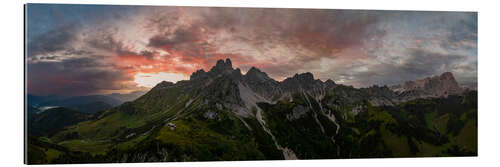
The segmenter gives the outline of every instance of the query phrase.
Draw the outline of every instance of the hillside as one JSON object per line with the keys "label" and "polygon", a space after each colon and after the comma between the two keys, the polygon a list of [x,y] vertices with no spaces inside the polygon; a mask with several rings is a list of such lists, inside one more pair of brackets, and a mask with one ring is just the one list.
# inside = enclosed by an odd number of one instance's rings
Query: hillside
{"label": "hillside", "polygon": [[43,136],[44,135],[50,135],[63,129],[67,126],[74,125],[79,122],[91,119],[91,114],[83,113],[69,109],[61,107],[54,108],[48,109],[38,114],[28,114],[28,133],[31,135]]}
{"label": "hillside", "polygon": [[[477,156],[477,91],[467,90],[455,93],[448,93],[444,96],[427,91],[420,91],[417,95],[413,89],[395,90],[386,86],[375,86],[360,89],[335,83],[330,80],[324,82],[317,79],[310,73],[297,74],[280,82],[276,81],[257,68],[252,68],[244,75],[237,69],[233,69],[231,61],[220,60],[210,71],[199,70],[193,73],[189,80],[175,83],[161,82],[144,95],[133,101],[125,103],[104,112],[94,119],[89,119],[69,127],[53,135],[37,138],[51,145],[64,148],[56,158],[39,160],[34,162],[61,163],[122,162],[193,161],[235,160],[354,158],[383,157]],[[456,89],[447,78],[446,82],[436,84],[443,85],[439,90]]]}

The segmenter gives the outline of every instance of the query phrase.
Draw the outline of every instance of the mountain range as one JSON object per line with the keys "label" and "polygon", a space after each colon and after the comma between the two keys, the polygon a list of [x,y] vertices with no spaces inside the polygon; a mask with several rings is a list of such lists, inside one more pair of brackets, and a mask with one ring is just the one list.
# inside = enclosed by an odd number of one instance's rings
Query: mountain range
{"label": "mountain range", "polygon": [[75,96],[58,96],[56,95],[40,96],[29,94],[26,96],[27,101],[27,105],[30,107],[36,108],[42,111],[48,108],[61,107],[67,108],[84,113],[88,113],[92,114],[104,111],[111,108],[115,107],[125,102],[134,100],[135,99],[146,93],[147,92],[141,91],[136,91],[126,94],[115,93],[111,94],[97,95]]}
{"label": "mountain range", "polygon": [[451,73],[447,72],[441,75],[391,86],[375,86],[360,88],[338,84],[331,80],[322,81],[316,78],[310,73],[297,74],[282,81],[276,81],[254,66],[244,75],[239,68],[234,69],[230,59],[218,61],[209,71],[199,70],[193,73],[189,79],[175,83],[164,81],[158,84],[145,94],[134,100],[127,102],[94,115],[91,119],[78,120],[73,124],[66,124],[55,132],[40,135],[28,134],[28,161],[33,164],[44,163],[133,162],[241,160],[292,159],[311,159],[397,157],[461,156],[477,156],[477,91],[460,87]]}

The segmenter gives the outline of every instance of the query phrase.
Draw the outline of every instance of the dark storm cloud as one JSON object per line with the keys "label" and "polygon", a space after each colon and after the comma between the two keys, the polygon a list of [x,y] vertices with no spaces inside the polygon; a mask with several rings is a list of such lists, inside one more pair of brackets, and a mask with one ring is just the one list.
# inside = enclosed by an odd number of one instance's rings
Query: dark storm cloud
{"label": "dark storm cloud", "polygon": [[443,43],[442,46],[443,48],[452,49],[450,50],[464,49],[473,52],[477,51],[477,40],[478,30],[477,13],[470,13],[469,15],[464,18],[461,19],[455,24],[450,28],[450,30],[449,34],[447,38],[447,43]]}
{"label": "dark storm cloud", "polygon": [[96,33],[89,36],[85,39],[85,40],[88,45],[93,48],[99,49],[118,55],[118,56],[123,55],[136,55],[138,54],[134,52],[129,49],[127,49],[122,41],[118,40],[114,37],[117,33],[112,31],[106,30],[99,30],[93,33]]}
{"label": "dark storm cloud", "polygon": [[93,52],[84,50],[71,48],[66,48],[68,49],[65,49],[63,54],[66,55],[88,55],[93,54]]}
{"label": "dark storm cloud", "polygon": [[109,65],[99,61],[99,57],[89,57],[65,60],[61,62],[45,62],[28,65],[28,70],[30,73],[28,75],[28,92],[44,95],[52,94],[65,95],[85,95],[99,93],[104,90],[134,89],[132,85],[125,83],[131,79],[122,72],[111,68]]}
{"label": "dark storm cloud", "polygon": [[[339,52],[349,48],[360,49],[368,39],[379,38],[384,36],[386,32],[373,26],[378,22],[379,13],[375,11],[368,11],[364,12],[344,10],[317,10],[283,9],[232,8],[191,8],[187,7],[176,10],[170,10],[159,16],[155,14],[149,23],[148,27],[153,27],[158,33],[149,39],[148,46],[165,49],[170,52],[178,52],[186,62],[193,62],[200,63],[200,61],[190,61],[190,59],[214,59],[201,62],[204,64],[213,64],[219,56],[215,52],[242,56],[241,60],[255,60],[260,58],[273,59],[276,53],[270,53],[274,49],[280,47],[286,49],[289,53],[292,60],[285,62],[271,63],[260,61],[256,62],[252,61],[233,62],[243,67],[256,65],[275,76],[281,76],[285,73],[289,74],[291,70],[301,69],[305,63],[317,61],[323,58],[335,58]],[[233,43],[237,42],[244,43],[251,47],[249,53]],[[228,48],[227,51],[220,48]],[[189,16],[187,20],[184,16]],[[361,55],[352,55],[356,57]]]}
{"label": "dark storm cloud", "polygon": [[466,40],[472,40],[477,41],[478,23],[477,17],[477,13],[470,13],[470,15],[465,18],[460,20],[458,24],[457,24],[450,30],[451,32],[449,38],[449,40],[453,41]]}
{"label": "dark storm cloud", "polygon": [[[204,32],[203,26],[198,22],[192,22],[188,24],[181,24],[172,19],[180,19],[179,13],[173,15],[171,10],[163,19],[152,18],[148,27],[152,27],[155,28],[156,34],[149,38],[147,46],[157,49],[163,50],[169,52],[168,59],[177,58],[183,63],[190,64],[196,64],[200,68],[208,68],[217,61],[217,59],[223,58],[223,54],[216,55],[215,44],[208,42],[207,36]],[[184,71],[190,73],[193,71]]]}
{"label": "dark storm cloud", "polygon": [[[216,29],[223,29],[236,35],[241,35],[242,39],[248,39],[246,41],[258,46],[269,44],[290,46],[292,48],[298,46],[304,47],[318,54],[311,57],[315,57],[333,56],[334,50],[337,52],[345,48],[362,46],[365,40],[377,36],[383,36],[385,32],[370,26],[378,22],[378,12],[374,11],[364,11],[364,12],[344,10],[318,10],[310,9],[306,10],[296,9],[262,9],[240,8],[208,8],[202,15],[201,24]],[[254,37],[243,36],[245,35],[250,35]]]}
{"label": "dark storm cloud", "polygon": [[387,63],[383,62],[372,67],[371,66],[369,71],[357,72],[345,72],[339,75],[348,78],[353,78],[348,83],[355,84],[359,84],[355,86],[369,86],[373,84],[382,85],[392,85],[401,83],[406,81],[425,78],[435,75],[438,75],[442,73],[456,70],[458,62],[464,61],[467,57],[463,55],[444,54],[426,50],[421,48],[408,49],[408,58],[399,64]]}
{"label": "dark storm cloud", "polygon": [[42,55],[51,53],[64,50],[71,48],[71,43],[77,39],[75,32],[77,30],[77,26],[74,24],[70,24],[58,27],[57,27],[45,33],[40,35],[32,40],[28,44],[28,56],[30,57],[38,55]]}
{"label": "dark storm cloud", "polygon": [[111,55],[123,55],[127,54],[132,55],[141,55],[126,49],[121,41],[114,39],[111,32],[105,31],[96,31],[93,36],[86,35],[75,25],[65,25],[67,26],[56,27],[52,30],[48,31],[33,39],[28,44],[28,68],[27,66],[28,74],[28,92],[43,95],[53,94],[64,95],[85,95],[99,93],[111,90],[133,90],[137,88],[135,83],[131,83],[132,77],[121,71],[114,69],[112,62],[109,60]]}
{"label": "dark storm cloud", "polygon": [[150,59],[152,59],[155,54],[159,54],[155,51],[144,50],[142,51],[138,54],[146,57]]}
{"label": "dark storm cloud", "polygon": [[[50,13],[62,13],[64,19],[60,22],[51,15],[46,18],[52,24],[48,26],[34,18],[39,17],[32,12],[28,20],[35,23],[29,34],[37,34],[28,36],[28,73],[30,89],[36,92],[50,93],[85,94],[122,89],[137,89],[133,82],[134,76],[140,73],[149,74],[161,72],[188,75],[201,68],[208,70],[219,59],[231,58],[234,66],[246,71],[254,65],[274,78],[280,80],[300,72],[312,72],[317,79],[333,79],[337,82],[362,87],[377,84],[393,84],[408,80],[414,80],[448,71],[452,71],[460,84],[473,85],[477,84],[477,14],[464,12],[416,12],[304,9],[172,7],[139,7],[97,6],[70,5],[50,8]],[[69,24],[68,20],[78,20],[78,24]],[[44,6],[37,8],[37,11],[46,11]],[[51,88],[46,85],[58,85]],[[74,25],[66,27],[60,25]]]}
{"label": "dark storm cloud", "polygon": [[194,27],[187,27],[189,28],[184,28],[176,29],[173,33],[169,33],[167,32],[163,34],[159,34],[152,37],[149,41],[149,46],[158,48],[165,47],[173,48],[187,43],[189,44],[191,43],[195,43],[196,41],[202,39],[199,31],[192,28]]}

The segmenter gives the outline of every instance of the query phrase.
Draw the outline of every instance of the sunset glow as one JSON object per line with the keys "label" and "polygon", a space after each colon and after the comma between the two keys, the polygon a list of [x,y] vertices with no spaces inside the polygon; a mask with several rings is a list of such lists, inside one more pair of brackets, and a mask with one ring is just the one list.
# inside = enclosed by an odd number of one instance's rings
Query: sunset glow
{"label": "sunset glow", "polygon": [[458,82],[468,87],[477,87],[477,14],[470,12],[453,13],[437,12],[366,11],[287,9],[262,9],[240,8],[118,6],[80,5],[54,5],[34,4],[28,6],[27,17],[27,46],[28,92],[39,94],[65,94],[78,95],[139,90],[145,87],[151,87],[162,80],[175,81],[188,78],[194,72],[200,69],[207,71],[220,59],[231,58],[234,67],[245,71],[254,66],[266,72],[272,78],[280,80],[302,72],[312,72],[316,78],[323,80],[331,79],[337,83],[361,87],[367,87],[375,84],[388,85],[442,73],[446,71],[453,72]]}

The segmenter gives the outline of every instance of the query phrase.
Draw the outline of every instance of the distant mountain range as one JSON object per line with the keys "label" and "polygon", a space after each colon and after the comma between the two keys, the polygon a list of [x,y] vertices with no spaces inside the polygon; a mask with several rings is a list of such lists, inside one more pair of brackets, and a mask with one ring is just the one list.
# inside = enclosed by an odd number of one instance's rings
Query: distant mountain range
{"label": "distant mountain range", "polygon": [[393,86],[391,88],[393,91],[400,95],[408,96],[412,98],[441,97],[446,97],[449,95],[457,95],[462,93],[468,91],[468,88],[464,88],[459,86],[451,72],[446,72],[438,76],[428,77],[424,79],[413,81],[408,81],[402,84]]}
{"label": "distant mountain range", "polygon": [[49,96],[38,96],[30,94],[27,95],[27,102],[28,106],[44,110],[45,108],[62,107],[68,108],[74,110],[85,113],[95,113],[106,110],[119,105],[127,101],[131,101],[139,97],[146,92],[140,91],[136,91],[128,94],[122,94],[116,93],[104,95],[73,96],[57,96],[53,95]]}
{"label": "distant mountain range", "polygon": [[366,88],[359,88],[338,84],[331,80],[323,81],[317,79],[310,73],[296,74],[280,82],[269,77],[265,72],[253,67],[245,75],[238,69],[233,69],[230,59],[218,61],[209,71],[199,70],[193,73],[189,80],[174,83],[164,81],[158,84],[148,92],[135,100],[121,104],[96,115],[91,119],[65,127],[54,134],[28,137],[28,150],[33,149],[27,160],[32,163],[145,162],[170,161],[297,159],[354,158],[389,157],[465,156],[477,156],[477,91],[459,87],[452,74],[448,73],[415,81],[410,81],[394,86],[374,86]]}

